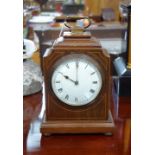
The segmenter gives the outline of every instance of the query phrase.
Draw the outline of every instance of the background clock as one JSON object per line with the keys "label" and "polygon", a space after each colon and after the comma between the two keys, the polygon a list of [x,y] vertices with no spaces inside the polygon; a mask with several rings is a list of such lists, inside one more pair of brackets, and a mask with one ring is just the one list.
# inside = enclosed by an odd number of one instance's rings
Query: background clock
{"label": "background clock", "polygon": [[46,107],[45,116],[41,126],[41,131],[43,134],[52,133],[98,133],[113,132],[115,127],[112,116],[110,110],[111,87],[110,66],[110,57],[108,53],[104,50],[96,39],[92,37],[89,32],[84,32],[78,26],[72,27],[72,32],[64,32],[63,36],[57,39],[54,45],[50,51],[46,52],[44,57],[43,64],[43,71],[45,83],[45,93]]}

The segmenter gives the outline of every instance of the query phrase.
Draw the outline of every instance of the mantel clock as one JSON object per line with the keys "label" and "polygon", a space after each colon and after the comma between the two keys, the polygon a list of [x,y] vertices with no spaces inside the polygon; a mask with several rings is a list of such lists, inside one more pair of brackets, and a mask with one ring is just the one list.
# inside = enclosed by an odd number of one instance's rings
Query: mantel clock
{"label": "mantel clock", "polygon": [[41,131],[43,134],[58,133],[112,133],[114,130],[114,124],[112,116],[110,110],[111,86],[110,67],[110,57],[106,50],[102,48],[96,38],[92,37],[90,33],[83,30],[90,25],[90,21],[86,17],[82,17],[87,21],[87,25],[83,26],[83,27],[76,25],[73,26],[66,21],[65,25],[71,29],[71,31],[63,33],[63,36],[59,37],[55,42],[50,51],[46,52],[43,59],[43,68],[45,91],[45,100],[46,108],[44,118],[41,127]]}

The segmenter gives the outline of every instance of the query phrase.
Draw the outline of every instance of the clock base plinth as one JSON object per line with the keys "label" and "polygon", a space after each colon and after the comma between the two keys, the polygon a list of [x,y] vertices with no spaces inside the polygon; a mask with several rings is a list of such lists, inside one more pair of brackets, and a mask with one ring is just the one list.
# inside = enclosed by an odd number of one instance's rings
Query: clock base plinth
{"label": "clock base plinth", "polygon": [[82,120],[78,121],[73,120],[67,121],[62,120],[58,121],[48,121],[44,118],[42,123],[41,126],[41,132],[43,135],[50,134],[83,134],[100,133],[105,133],[106,136],[106,133],[110,133],[113,134],[115,129],[115,125],[110,111],[109,113],[108,120]]}

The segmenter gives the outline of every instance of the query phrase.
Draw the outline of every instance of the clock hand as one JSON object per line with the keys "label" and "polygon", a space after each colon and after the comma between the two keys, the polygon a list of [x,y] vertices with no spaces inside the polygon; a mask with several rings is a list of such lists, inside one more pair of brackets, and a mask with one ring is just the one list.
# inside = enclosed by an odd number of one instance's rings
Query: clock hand
{"label": "clock hand", "polygon": [[65,79],[67,79],[74,83],[75,85],[76,81],[72,80],[72,79],[65,75],[64,74]]}
{"label": "clock hand", "polygon": [[75,85],[78,85],[79,84],[78,79],[78,73],[79,63],[77,59],[76,64],[76,78]]}
{"label": "clock hand", "polygon": [[75,81],[70,78],[68,77],[70,76],[65,75],[61,72],[59,72],[65,79],[69,80],[75,84],[76,86],[76,81]]}

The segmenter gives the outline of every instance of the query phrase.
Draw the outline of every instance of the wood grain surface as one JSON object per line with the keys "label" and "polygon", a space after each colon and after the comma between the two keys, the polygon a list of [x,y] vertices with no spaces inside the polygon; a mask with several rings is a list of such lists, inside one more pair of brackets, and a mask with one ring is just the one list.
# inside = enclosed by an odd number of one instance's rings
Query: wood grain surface
{"label": "wood grain surface", "polygon": [[[26,124],[23,126],[29,128],[23,139],[23,154],[26,155],[130,155],[131,153],[131,140],[130,136],[131,120],[131,103],[130,105],[131,100],[130,97],[120,97],[119,104],[119,114],[116,118],[115,111],[112,101],[112,112],[114,117],[116,128],[116,129],[115,133],[111,136],[106,136],[102,134],[90,134],[84,135],[86,134],[74,135],[76,134],[68,135],[67,134],[61,135],[54,135],[47,137],[42,136],[40,132],[40,128],[41,120],[43,118],[37,117],[35,116],[40,114],[38,110],[34,111],[34,115],[31,115],[31,119],[30,124]],[[24,97],[23,101],[27,103],[27,106],[31,106],[31,104],[37,101],[38,106],[42,103],[42,99],[41,98],[42,94],[40,92],[39,94],[35,94],[30,96]],[[37,100],[35,99],[38,98]]]}

